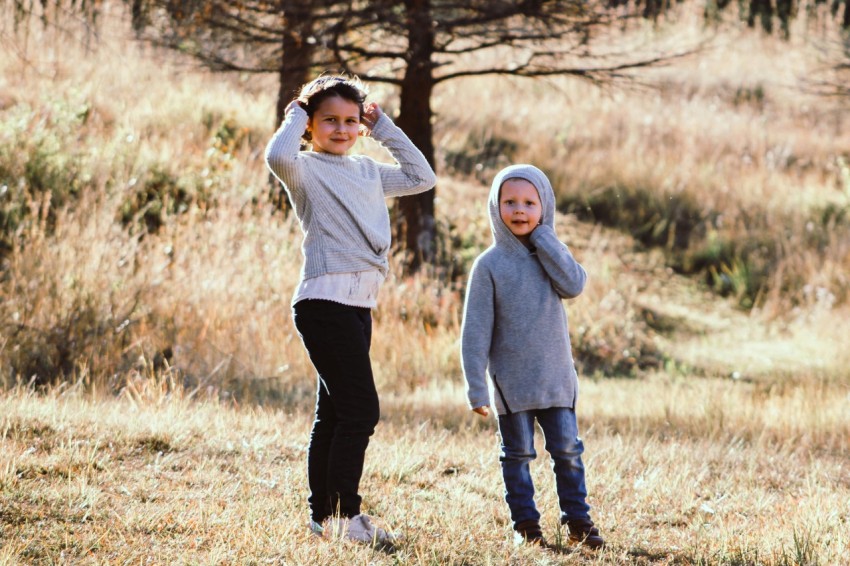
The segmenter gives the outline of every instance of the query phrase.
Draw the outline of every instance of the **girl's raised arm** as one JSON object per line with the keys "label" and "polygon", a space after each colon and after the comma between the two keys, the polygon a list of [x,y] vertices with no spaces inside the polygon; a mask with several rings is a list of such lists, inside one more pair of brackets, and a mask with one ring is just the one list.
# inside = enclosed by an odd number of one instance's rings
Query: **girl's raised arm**
{"label": "girl's raised arm", "polygon": [[306,112],[297,101],[293,100],[286,108],[285,117],[279,128],[267,145],[265,152],[265,160],[268,167],[277,178],[291,191],[297,191],[300,186],[300,171],[298,160],[301,144],[301,138],[307,126],[308,117]]}
{"label": "girl's raised arm", "polygon": [[[392,165],[378,163],[385,196],[403,196],[423,192],[433,188],[437,181],[436,175],[424,156],[401,129],[393,123],[391,119],[383,113],[377,105],[370,104],[363,116],[363,121],[369,130],[372,137],[386,147],[398,164]],[[369,108],[373,109],[370,114]]]}

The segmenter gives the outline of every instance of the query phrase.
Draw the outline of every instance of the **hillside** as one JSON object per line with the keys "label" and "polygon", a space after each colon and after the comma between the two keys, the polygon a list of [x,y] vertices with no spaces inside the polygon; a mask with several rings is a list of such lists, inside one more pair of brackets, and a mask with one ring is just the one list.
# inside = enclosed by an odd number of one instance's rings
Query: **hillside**
{"label": "hillside", "polygon": [[[207,73],[185,58],[135,43],[117,13],[110,13],[93,44],[70,32],[31,27],[25,37],[8,32],[0,41],[0,385],[0,564],[104,563],[445,564],[840,564],[850,562],[850,511],[848,334],[850,327],[850,143],[845,100],[814,97],[803,87],[823,66],[822,43],[799,33],[788,43],[725,25],[708,38],[686,12],[676,26],[647,30],[647,37],[683,45],[709,38],[710,50],[651,73],[651,87],[600,88],[572,80],[468,79],[446,83],[435,93],[440,261],[414,276],[404,276],[396,257],[376,310],[372,353],[382,401],[382,422],[369,452],[363,490],[366,508],[409,537],[394,556],[311,538],[306,529],[305,449],[314,398],[314,374],[291,322],[289,302],[301,262],[298,222],[273,210],[261,152],[274,129],[274,78]],[[559,196],[558,231],[590,274],[586,292],[566,304],[581,381],[580,417],[593,512],[611,546],[598,556],[512,548],[498,467],[494,422],[476,418],[466,409],[458,356],[458,336],[466,273],[474,257],[490,242],[484,201],[494,171],[510,161],[533,162],[550,173]],[[558,537],[548,458],[541,444],[535,470],[547,537]],[[398,94],[375,84],[371,94],[392,116]],[[364,140],[357,149],[381,157],[384,151]]]}

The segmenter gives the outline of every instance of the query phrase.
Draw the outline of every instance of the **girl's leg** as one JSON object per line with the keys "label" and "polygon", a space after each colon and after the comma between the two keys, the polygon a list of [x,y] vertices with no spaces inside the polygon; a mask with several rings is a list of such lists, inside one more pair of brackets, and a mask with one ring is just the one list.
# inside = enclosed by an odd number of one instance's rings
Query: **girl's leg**
{"label": "girl's leg", "polygon": [[505,498],[510,510],[514,527],[526,521],[539,521],[540,515],[534,503],[534,488],[529,463],[537,457],[534,445],[534,413],[530,411],[499,415],[498,422],[501,439],[501,453],[500,458],[505,487]]}
{"label": "girl's leg", "polygon": [[360,513],[361,498],[358,492],[367,445],[379,418],[379,404],[369,357],[371,337],[371,315],[369,309],[342,305],[331,301],[305,300],[295,304],[295,323],[309,356],[319,375],[316,415],[308,455],[308,476],[311,491],[310,502],[313,520],[319,522],[333,512],[345,517],[351,517]]}
{"label": "girl's leg", "polygon": [[333,514],[334,510],[328,490],[328,461],[336,423],[336,417],[331,400],[321,378],[317,378],[317,398],[314,419],[308,451],[308,481],[310,492],[308,500],[311,510],[311,519],[320,525],[325,518]]}
{"label": "girl's leg", "polygon": [[589,520],[589,506],[586,502],[587,493],[585,482],[585,472],[581,456],[584,450],[583,443],[579,437],[575,410],[567,408],[552,408],[536,412],[545,438],[545,447],[551,456],[561,512],[561,521],[563,525],[568,521]]}

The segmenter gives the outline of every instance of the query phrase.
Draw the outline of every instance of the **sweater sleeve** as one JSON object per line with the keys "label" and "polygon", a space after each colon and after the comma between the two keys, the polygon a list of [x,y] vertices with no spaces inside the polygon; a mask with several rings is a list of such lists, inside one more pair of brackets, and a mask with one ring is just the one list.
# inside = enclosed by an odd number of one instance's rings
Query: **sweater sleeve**
{"label": "sweater sleeve", "polygon": [[295,107],[288,112],[280,126],[267,145],[265,153],[265,159],[267,166],[278,179],[282,182],[293,197],[302,189],[301,175],[299,157],[302,136],[306,128],[308,118],[306,111],[299,107]]}
{"label": "sweater sleeve", "polygon": [[386,114],[382,114],[372,131],[372,137],[386,148],[398,163],[394,165],[386,164],[378,164],[383,188],[385,196],[404,196],[424,192],[434,187],[437,181],[435,173],[420,150],[415,146],[407,136]]}
{"label": "sweater sleeve", "polygon": [[476,261],[471,271],[467,287],[461,333],[461,363],[466,382],[466,392],[470,408],[475,408],[491,404],[486,379],[486,373],[488,365],[495,317],[494,310],[494,286],[489,271]]}
{"label": "sweater sleeve", "polygon": [[583,267],[575,260],[568,247],[559,240],[553,228],[547,225],[541,225],[532,232],[530,240],[536,249],[537,256],[551,282],[552,286],[561,298],[569,299],[577,296],[583,291],[587,276]]}

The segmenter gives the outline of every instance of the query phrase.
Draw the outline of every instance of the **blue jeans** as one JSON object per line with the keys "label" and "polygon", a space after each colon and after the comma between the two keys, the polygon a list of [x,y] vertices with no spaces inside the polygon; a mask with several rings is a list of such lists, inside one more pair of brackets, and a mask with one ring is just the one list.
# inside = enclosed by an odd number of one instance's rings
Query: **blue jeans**
{"label": "blue jeans", "polygon": [[535,490],[530,472],[530,462],[536,458],[534,443],[534,423],[536,418],[544,434],[545,448],[551,457],[559,503],[561,523],[568,521],[589,519],[589,506],[586,502],[587,495],[584,468],[581,457],[584,447],[579,437],[576,416],[572,408],[550,408],[499,415],[498,422],[501,439],[501,453],[500,458],[505,487],[505,498],[510,510],[514,526],[523,521],[541,519],[534,501]]}

